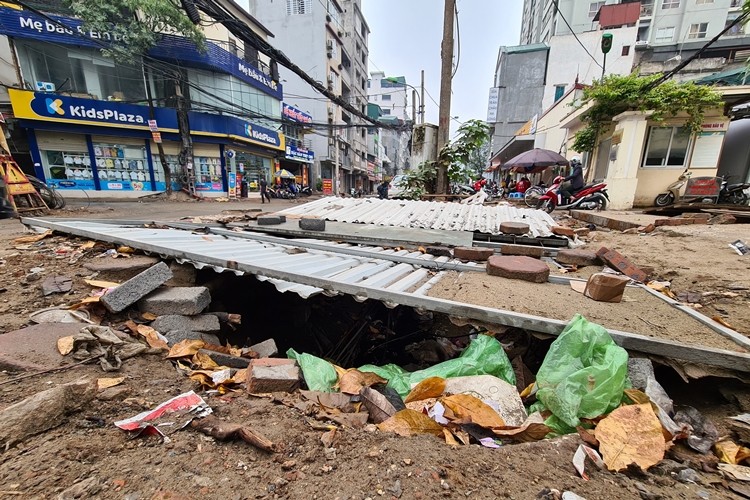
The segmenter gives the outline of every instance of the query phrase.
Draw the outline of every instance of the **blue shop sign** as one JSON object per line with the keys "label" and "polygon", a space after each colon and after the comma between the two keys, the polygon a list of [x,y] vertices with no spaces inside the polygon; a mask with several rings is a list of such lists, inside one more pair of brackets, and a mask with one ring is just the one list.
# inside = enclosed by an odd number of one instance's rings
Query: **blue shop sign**
{"label": "blue shop sign", "polygon": [[285,103],[283,103],[282,112],[282,117],[298,123],[307,124],[312,123],[313,119],[311,115],[302,111],[295,107]]}
{"label": "blue shop sign", "polygon": [[[253,65],[234,55],[212,42],[206,41],[206,52],[200,52],[192,42],[186,38],[172,35],[163,35],[161,40],[148,52],[152,57],[184,63],[191,62],[194,66],[230,74],[281,101],[283,94],[283,87]],[[38,41],[95,48],[100,49],[102,44],[123,41],[109,32],[100,32],[84,29],[81,20],[50,14],[44,17],[28,11],[5,7],[0,7],[0,34],[21,38],[33,39]]]}
{"label": "blue shop sign", "polygon": [[[78,98],[59,94],[26,91],[17,89],[8,89],[11,103],[15,118],[50,122],[136,129],[148,131],[149,111],[147,107],[117,102]],[[194,112],[189,112],[191,135],[202,135],[221,136],[234,140],[256,144],[281,151],[285,150],[285,137],[278,132],[243,120],[237,117]],[[177,113],[173,108],[154,108],[154,119],[158,122],[159,132],[178,133]]]}
{"label": "blue shop sign", "polygon": [[285,155],[286,159],[294,160],[309,163],[314,163],[314,152],[305,148],[299,148],[293,145],[287,145],[286,148]]}

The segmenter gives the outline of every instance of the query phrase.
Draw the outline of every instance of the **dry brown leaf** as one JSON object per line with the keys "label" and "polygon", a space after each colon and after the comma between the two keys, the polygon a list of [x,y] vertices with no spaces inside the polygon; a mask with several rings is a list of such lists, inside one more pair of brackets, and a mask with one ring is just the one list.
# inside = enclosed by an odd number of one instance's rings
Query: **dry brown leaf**
{"label": "dry brown leaf", "polygon": [[214,369],[220,367],[208,354],[200,352],[196,352],[193,356],[191,361],[195,367],[202,369],[209,370]]}
{"label": "dry brown leaf", "polygon": [[173,346],[166,357],[168,359],[187,357],[194,356],[205,344],[202,340],[190,339],[184,339]]}
{"label": "dry brown leaf", "polygon": [[445,438],[446,444],[450,445],[451,447],[456,448],[459,446],[459,442],[458,442],[453,434],[449,429],[445,428],[443,428],[443,433]]}
{"label": "dry brown leaf", "polygon": [[438,377],[430,377],[423,380],[414,387],[407,396],[404,401],[406,403],[433,398],[437,398],[443,395],[446,385],[445,379]]}
{"label": "dry brown leaf", "polygon": [[467,431],[459,430],[455,430],[454,428],[453,432],[454,434],[463,445],[469,445],[470,443],[470,436]]}
{"label": "dry brown leaf", "polygon": [[52,235],[52,230],[48,230],[43,233],[34,235],[26,236],[17,238],[12,241],[14,245],[34,243],[39,241]]}
{"label": "dry brown leaf", "polygon": [[736,328],[727,322],[722,318],[717,315],[712,317],[712,319],[723,326],[732,330],[736,330]]}
{"label": "dry brown leaf", "polygon": [[746,447],[737,444],[730,440],[727,440],[718,442],[714,445],[716,454],[722,462],[735,465],[739,464],[750,457],[750,449]]}
{"label": "dry brown leaf", "polygon": [[408,409],[404,409],[394,414],[393,416],[377,425],[378,429],[385,432],[392,432],[398,435],[405,437],[421,434],[431,434],[437,436],[443,436],[443,427],[439,424],[424,414]]}
{"label": "dry brown leaf", "polygon": [[637,389],[625,389],[624,392],[627,397],[635,404],[651,404],[651,401],[648,395],[641,391]]}
{"label": "dry brown leaf", "polygon": [[505,427],[505,423],[501,416],[491,407],[474,396],[467,394],[457,394],[441,399],[442,404],[448,409],[459,419],[470,418],[470,422],[485,428],[494,428]]}
{"label": "dry brown leaf", "polygon": [[107,281],[99,280],[93,280],[85,279],[84,282],[89,285],[96,288],[106,288],[104,289],[119,287],[119,283]]}
{"label": "dry brown leaf", "polygon": [[337,444],[339,436],[338,437],[337,429],[333,429],[324,433],[320,438],[325,448],[333,448]]}
{"label": "dry brown leaf", "polygon": [[88,250],[94,248],[97,242],[95,241],[87,241],[79,246],[78,248],[81,250]]}
{"label": "dry brown leaf", "polygon": [[662,460],[665,452],[665,446],[661,423],[655,414],[650,404],[639,404],[620,407],[598,423],[596,430],[596,437],[600,443],[599,450],[607,467],[612,471],[620,471],[634,463],[645,470]]}
{"label": "dry brown leaf", "polygon": [[340,392],[347,394],[359,394],[362,388],[371,386],[377,384],[386,384],[388,381],[374,373],[370,372],[362,372],[356,369],[349,369],[340,378],[339,382]]}
{"label": "dry brown leaf", "polygon": [[124,324],[133,335],[137,335],[138,331],[138,325],[132,320],[127,320]]}
{"label": "dry brown leaf", "polygon": [[117,252],[119,253],[123,253],[130,254],[135,252],[135,251],[132,247],[126,246],[121,246],[117,248]]}
{"label": "dry brown leaf", "polygon": [[156,319],[157,317],[158,316],[154,314],[149,312],[142,313],[142,318],[147,321],[152,321]]}
{"label": "dry brown leaf", "polygon": [[551,431],[551,429],[543,423],[535,422],[528,422],[519,427],[505,427],[492,429],[493,433],[498,436],[512,439],[519,442],[526,442],[539,441],[545,438]]}
{"label": "dry brown leaf", "polygon": [[145,338],[150,347],[165,350],[169,350],[169,346],[164,340],[160,338],[156,330],[151,327],[144,325],[137,325],[137,332]]}
{"label": "dry brown leaf", "polygon": [[101,378],[97,379],[97,390],[102,391],[108,388],[116,386],[120,384],[124,381],[126,377],[118,377],[114,378]]}
{"label": "dry brown leaf", "polygon": [[244,369],[238,369],[235,373],[233,377],[235,383],[241,384],[247,382],[247,375],[248,369],[246,368],[242,368]]}
{"label": "dry brown leaf", "polygon": [[364,387],[360,394],[371,418],[372,422],[378,424],[388,419],[396,413],[395,407],[389,402],[385,396],[369,387]]}
{"label": "dry brown leaf", "polygon": [[73,351],[74,343],[74,336],[68,336],[57,339],[57,346],[58,350],[63,356],[68,354]]}
{"label": "dry brown leaf", "polygon": [[581,438],[585,443],[598,448],[600,442],[596,438],[594,430],[589,430],[579,426],[575,428]]}

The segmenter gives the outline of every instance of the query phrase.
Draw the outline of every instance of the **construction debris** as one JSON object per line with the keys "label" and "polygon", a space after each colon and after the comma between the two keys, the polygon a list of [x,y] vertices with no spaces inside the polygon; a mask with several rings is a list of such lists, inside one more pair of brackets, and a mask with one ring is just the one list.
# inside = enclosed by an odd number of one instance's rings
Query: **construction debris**
{"label": "construction debris", "polygon": [[120,312],[131,306],[163,284],[172,277],[172,273],[166,263],[160,262],[113,289],[101,298],[100,302],[106,307],[109,312]]}
{"label": "construction debris", "polygon": [[550,272],[550,270],[547,264],[531,257],[521,256],[507,256],[503,255],[490,257],[487,262],[487,274],[512,279],[518,279],[531,282],[542,283],[547,282]]}

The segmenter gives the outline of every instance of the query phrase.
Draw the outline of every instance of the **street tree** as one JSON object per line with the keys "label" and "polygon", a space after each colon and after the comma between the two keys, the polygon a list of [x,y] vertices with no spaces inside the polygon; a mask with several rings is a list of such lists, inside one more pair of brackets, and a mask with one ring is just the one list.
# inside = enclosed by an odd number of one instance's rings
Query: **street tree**
{"label": "street tree", "polygon": [[467,163],[465,165],[468,174],[474,179],[480,178],[487,168],[490,160],[491,152],[491,142],[488,135],[485,139],[477,148],[470,150]]}
{"label": "street tree", "polygon": [[[109,41],[101,50],[104,56],[110,57],[118,61],[131,64],[142,64],[150,49],[156,45],[163,35],[176,35],[188,38],[202,51],[205,47],[205,36],[196,23],[201,17],[191,0],[107,0],[101,1],[79,0],[62,0],[74,15],[82,20],[85,30],[110,34]],[[151,62],[151,69],[165,78],[173,80],[175,85],[179,127],[182,144],[180,161],[184,170],[192,156],[192,149],[187,118],[187,106],[182,91],[182,75],[170,67]],[[159,157],[164,170],[167,194],[172,193],[172,173],[161,143],[157,143]],[[146,84],[150,117],[154,119],[154,106],[150,85]]]}

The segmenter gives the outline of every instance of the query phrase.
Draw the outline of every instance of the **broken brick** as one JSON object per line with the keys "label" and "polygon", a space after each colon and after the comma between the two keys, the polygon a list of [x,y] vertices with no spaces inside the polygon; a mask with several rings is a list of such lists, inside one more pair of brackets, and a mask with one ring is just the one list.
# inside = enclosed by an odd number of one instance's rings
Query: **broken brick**
{"label": "broken brick", "polygon": [[575,238],[576,235],[574,230],[571,228],[563,226],[552,226],[551,230],[553,234],[561,236],[567,236],[565,237]]}
{"label": "broken brick", "polygon": [[494,249],[481,247],[456,247],[453,251],[454,258],[471,261],[485,261],[494,254]]}
{"label": "broken brick", "polygon": [[525,256],[537,258],[541,258],[544,254],[544,248],[542,247],[523,245],[507,244],[503,244],[500,250],[502,255],[510,255]]}
{"label": "broken brick", "polygon": [[249,393],[291,392],[295,390],[299,387],[300,377],[300,370],[295,360],[282,358],[262,358],[251,360],[248,368],[247,377],[247,388]]}
{"label": "broken brick", "polygon": [[644,226],[642,226],[638,227],[639,234],[640,233],[649,233],[653,232],[656,226],[652,223],[649,224]]}
{"label": "broken brick", "polygon": [[562,264],[581,266],[594,266],[600,264],[600,260],[596,253],[592,251],[577,249],[560,249],[555,257],[556,261]]}
{"label": "broken brick", "polygon": [[642,270],[636,266],[628,259],[618,252],[614,250],[610,250],[606,247],[602,247],[595,253],[610,267],[618,271],[636,281],[645,282],[648,278],[647,274]]}
{"label": "broken brick", "polygon": [[589,236],[591,230],[588,228],[576,228],[578,229],[574,229],[574,233],[578,236],[580,237],[584,237]]}
{"label": "broken brick", "polygon": [[550,270],[546,263],[534,258],[526,256],[506,256],[493,256],[488,259],[487,266],[487,274],[512,279],[516,279],[540,283],[546,282],[549,276]]}
{"label": "broken brick", "polygon": [[451,249],[446,247],[438,246],[427,246],[426,249],[426,253],[438,257],[452,257]]}
{"label": "broken brick", "polygon": [[733,224],[736,222],[736,218],[732,215],[727,213],[723,213],[712,218],[708,221],[708,224]]}
{"label": "broken brick", "polygon": [[524,235],[528,233],[530,229],[529,225],[524,223],[510,222],[500,222],[500,231],[505,234],[518,235]]}

